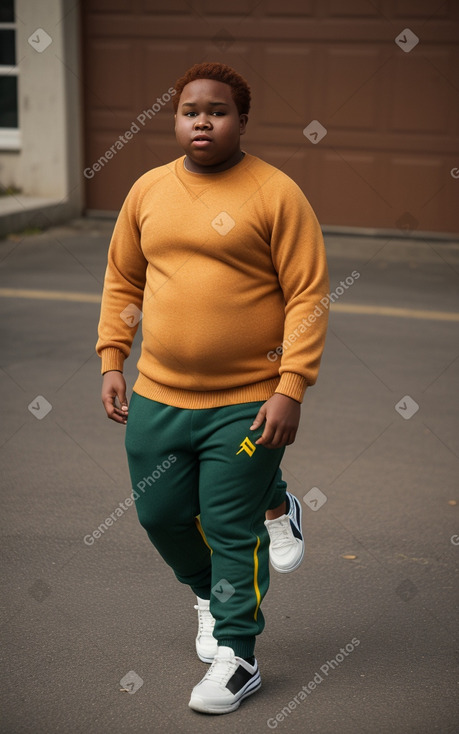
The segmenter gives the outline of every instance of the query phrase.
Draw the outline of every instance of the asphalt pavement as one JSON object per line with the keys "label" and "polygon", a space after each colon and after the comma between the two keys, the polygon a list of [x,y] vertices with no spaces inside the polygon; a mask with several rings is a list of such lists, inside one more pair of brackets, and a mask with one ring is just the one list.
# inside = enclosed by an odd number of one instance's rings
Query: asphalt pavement
{"label": "asphalt pavement", "polygon": [[[0,447],[3,561],[1,724],[1,734],[120,734],[263,733],[360,734],[451,734],[459,730],[457,621],[459,540],[458,503],[459,242],[412,239],[402,231],[399,238],[326,235],[333,296],[330,326],[318,384],[307,391],[297,440],[286,452],[282,467],[290,489],[302,502],[306,549],[304,563],[292,574],[271,573],[271,586],[262,607],[268,623],[256,646],[263,687],[234,713],[220,717],[200,715],[188,709],[189,693],[207,670],[195,655],[196,614],[193,594],[179,584],[149,542],[128,499],[131,491],[124,451],[124,428],[107,420],[100,399],[99,361],[94,350],[105,262],[112,221],[80,220],[41,233],[13,236],[0,242],[1,406]],[[139,339],[125,369],[129,387],[135,379]],[[117,520],[96,531],[112,513]]]}

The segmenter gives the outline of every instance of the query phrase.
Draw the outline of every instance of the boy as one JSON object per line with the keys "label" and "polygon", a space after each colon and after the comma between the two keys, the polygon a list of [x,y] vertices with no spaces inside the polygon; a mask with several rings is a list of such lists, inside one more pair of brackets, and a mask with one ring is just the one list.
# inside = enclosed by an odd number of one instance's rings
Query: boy
{"label": "boy", "polygon": [[[287,536],[291,525],[285,515],[285,485],[280,482],[279,465],[286,446],[294,442],[305,388],[315,383],[325,339],[326,315],[314,317],[314,308],[328,291],[327,267],[320,228],[311,207],[296,184],[282,172],[240,149],[240,136],[246,131],[251,93],[245,79],[224,64],[198,64],[176,82],[174,102],[176,138],[186,155],[144,174],[132,187],[119,215],[109,251],[97,345],[104,375],[102,398],[108,417],[127,426],[126,450],[139,520],[154,545],[182,583],[188,584],[199,599],[201,648],[197,641],[198,656],[213,665],[193,690],[189,704],[196,712],[228,713],[262,685],[254,652],[255,636],[263,631],[264,621],[260,605],[269,585],[269,518],[282,519]],[[132,315],[142,311],[142,350],[128,416],[123,364],[133,341]]]}

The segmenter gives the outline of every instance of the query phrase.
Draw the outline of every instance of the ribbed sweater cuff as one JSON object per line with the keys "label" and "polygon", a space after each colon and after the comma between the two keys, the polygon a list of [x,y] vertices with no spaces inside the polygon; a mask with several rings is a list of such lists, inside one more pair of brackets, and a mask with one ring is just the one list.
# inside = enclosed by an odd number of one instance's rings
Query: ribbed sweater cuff
{"label": "ribbed sweater cuff", "polygon": [[101,358],[101,370],[102,374],[111,370],[123,371],[123,367],[125,358],[124,354],[116,348],[107,348],[102,350],[100,354]]}
{"label": "ribbed sweater cuff", "polygon": [[296,373],[284,372],[281,376],[279,383],[275,391],[276,393],[280,393],[292,398],[300,403],[302,402],[307,386],[306,378]]}

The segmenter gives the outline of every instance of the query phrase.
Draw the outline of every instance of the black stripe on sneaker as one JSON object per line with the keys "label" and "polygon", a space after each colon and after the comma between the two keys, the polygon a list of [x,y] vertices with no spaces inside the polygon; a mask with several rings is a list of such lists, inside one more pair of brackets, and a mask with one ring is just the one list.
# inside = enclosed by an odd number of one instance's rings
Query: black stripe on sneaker
{"label": "black stripe on sneaker", "polygon": [[287,493],[287,496],[289,500],[289,508],[290,522],[293,535],[298,539],[303,540],[301,528],[301,508],[298,499],[294,496]]}
{"label": "black stripe on sneaker", "polygon": [[226,687],[233,695],[238,693],[252,677],[256,676],[257,672],[251,673],[243,667],[244,666],[239,665],[235,672],[226,685]]}
{"label": "black stripe on sneaker", "polygon": [[303,538],[302,534],[298,529],[292,520],[290,520],[290,523],[292,531],[293,536],[297,538],[298,539],[303,540]]}

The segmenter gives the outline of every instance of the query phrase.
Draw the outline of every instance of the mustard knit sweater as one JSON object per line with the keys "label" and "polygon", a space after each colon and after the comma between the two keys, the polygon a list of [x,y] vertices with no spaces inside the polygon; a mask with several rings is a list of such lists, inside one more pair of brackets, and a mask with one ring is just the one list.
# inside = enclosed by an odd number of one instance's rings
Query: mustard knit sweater
{"label": "mustard knit sweater", "polygon": [[143,340],[134,391],[145,397],[180,408],[206,408],[269,399],[276,391],[301,402],[307,386],[316,381],[327,329],[327,311],[318,303],[328,292],[327,266],[321,231],[313,210],[297,185],[280,170],[247,153],[239,164],[223,172],[199,175],[185,170],[183,157],[145,173],[132,187],[119,214],[109,249],[96,351],[102,357],[102,372],[123,369],[123,361],[129,354],[137,327],[141,324]]}

